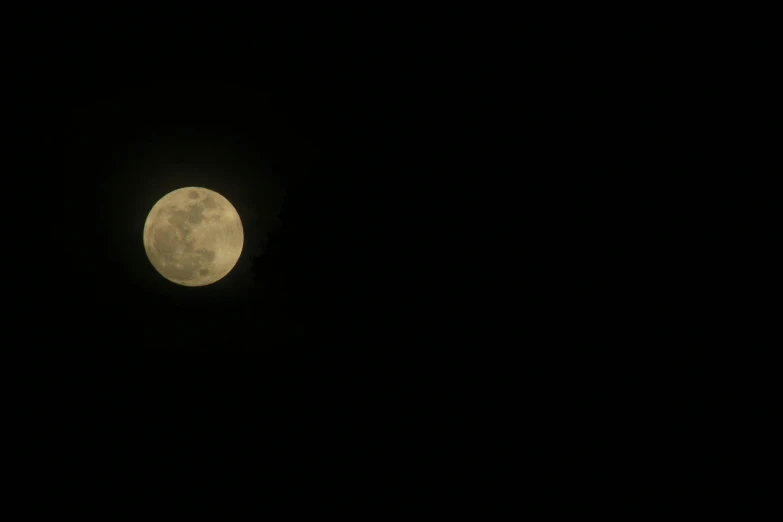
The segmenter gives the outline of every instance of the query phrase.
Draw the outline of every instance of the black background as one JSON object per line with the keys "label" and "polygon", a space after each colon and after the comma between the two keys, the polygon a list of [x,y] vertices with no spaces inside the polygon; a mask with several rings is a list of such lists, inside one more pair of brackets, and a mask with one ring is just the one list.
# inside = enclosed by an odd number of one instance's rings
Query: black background
{"label": "black background", "polygon": [[[7,67],[9,233],[7,320],[9,402],[17,412],[22,490],[34,498],[49,494],[77,506],[99,497],[138,505],[145,498],[290,499],[290,505],[367,500],[378,506],[445,498],[455,507],[489,492],[517,496],[516,483],[525,481],[525,495],[557,498],[561,490],[590,492],[609,482],[650,498],[666,487],[650,478],[643,488],[625,478],[692,447],[694,470],[711,447],[700,443],[719,391],[708,385],[734,355],[704,340],[713,332],[737,333],[721,307],[748,281],[721,276],[743,264],[737,252],[752,245],[738,219],[748,200],[735,179],[746,159],[739,145],[720,147],[719,136],[734,113],[720,107],[726,53],[695,39],[678,40],[664,27],[624,25],[608,32],[589,24],[538,26],[538,18],[462,13],[311,13],[291,25],[266,12],[244,17],[192,12],[169,15],[104,14],[101,24],[51,14],[19,26]],[[229,276],[202,289],[178,287],[158,275],[145,257],[141,231],[148,211],[164,193],[195,184],[226,195],[243,219],[246,248]]]}

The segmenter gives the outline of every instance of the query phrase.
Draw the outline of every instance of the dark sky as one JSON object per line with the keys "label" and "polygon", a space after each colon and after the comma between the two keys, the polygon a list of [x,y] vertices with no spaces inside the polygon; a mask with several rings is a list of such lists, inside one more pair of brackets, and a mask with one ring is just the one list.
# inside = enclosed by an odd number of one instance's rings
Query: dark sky
{"label": "dark sky", "polygon": [[[427,473],[433,473],[450,446],[428,427],[447,415],[456,392],[439,376],[453,365],[442,327],[457,299],[466,288],[466,275],[432,251],[468,249],[475,236],[477,202],[457,197],[456,187],[479,190],[464,166],[474,154],[459,138],[473,125],[474,103],[468,103],[478,48],[424,24],[403,32],[380,22],[348,31],[304,28],[289,31],[235,21],[210,31],[184,22],[139,33],[118,27],[93,32],[61,31],[20,51],[20,66],[29,72],[20,83],[22,181],[31,185],[25,194],[43,208],[32,234],[24,234],[32,275],[22,306],[38,319],[29,329],[36,341],[35,356],[19,351],[35,384],[27,397],[44,413],[36,421],[34,454],[54,473],[86,488],[112,489],[111,482],[157,492],[227,476],[240,491],[256,492],[261,487],[292,494],[304,487],[323,495],[345,483],[382,494],[381,481],[425,495]],[[182,186],[205,186],[227,197],[242,217],[246,244],[234,271],[208,287],[186,288],[167,282],[149,264],[141,240],[146,215],[160,197]],[[426,459],[414,462],[413,454],[428,447]]]}
{"label": "dark sky", "polygon": [[[538,18],[449,12],[313,14],[284,25],[270,14],[220,16],[195,9],[175,16],[115,14],[96,24],[75,14],[38,16],[29,24],[18,22],[4,71],[5,167],[7,290],[5,304],[8,399],[20,443],[9,447],[23,463],[17,483],[35,506],[54,497],[77,506],[98,498],[131,506],[155,496],[185,500],[187,494],[285,500],[292,504],[365,500],[375,507],[445,498],[457,506],[498,476],[526,473],[534,489],[558,496],[554,483],[595,484],[595,476],[634,430],[649,433],[646,411],[661,412],[661,374],[681,397],[712,346],[694,350],[659,325],[674,321],[701,335],[716,317],[699,300],[721,303],[726,287],[712,283],[732,267],[724,232],[745,237],[734,217],[739,148],[715,151],[717,140],[703,126],[721,132],[725,114],[701,50],[689,54],[664,31],[599,31],[589,22],[543,29]],[[168,282],[148,263],[142,242],[143,223],[155,202],[173,189],[194,185],[218,191],[236,207],[243,221],[246,245],[233,272],[213,285],[191,289]],[[505,437],[530,460],[516,465],[498,441]],[[707,170],[704,158],[718,158],[722,165]],[[517,480],[500,481],[516,496]]]}

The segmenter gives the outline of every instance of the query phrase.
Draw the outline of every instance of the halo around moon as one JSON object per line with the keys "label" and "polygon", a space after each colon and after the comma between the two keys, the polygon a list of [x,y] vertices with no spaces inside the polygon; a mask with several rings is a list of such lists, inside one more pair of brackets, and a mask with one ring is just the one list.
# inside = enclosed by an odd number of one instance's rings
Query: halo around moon
{"label": "halo around moon", "polygon": [[144,228],[143,241],[147,256],[155,269],[166,279],[182,286],[203,286],[211,284],[225,277],[235,266],[242,252],[244,237],[242,223],[236,210],[228,200],[217,192],[201,187],[184,187],[166,194],[154,205],[147,217]]}

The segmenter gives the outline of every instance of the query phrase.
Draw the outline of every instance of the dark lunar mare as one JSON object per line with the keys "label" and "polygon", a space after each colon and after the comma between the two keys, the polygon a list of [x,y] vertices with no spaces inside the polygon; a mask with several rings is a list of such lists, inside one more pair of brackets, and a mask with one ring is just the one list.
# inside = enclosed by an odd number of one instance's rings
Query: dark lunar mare
{"label": "dark lunar mare", "polygon": [[[171,216],[166,221],[174,228],[158,228],[154,235],[154,247],[160,256],[159,261],[166,269],[166,276],[177,280],[188,281],[195,279],[197,273],[203,277],[210,273],[208,267],[210,263],[214,261],[216,255],[214,251],[202,248],[197,251],[198,256],[190,255],[179,259],[175,259],[178,243],[184,241],[184,252],[190,254],[194,253],[194,240],[189,238],[190,226],[199,224],[205,220],[204,214],[205,206],[217,206],[212,198],[207,198],[204,203],[189,204],[185,209],[170,207]],[[191,191],[188,196],[193,199],[193,194],[198,195],[195,191]],[[173,265],[178,262],[182,264],[181,268]]]}

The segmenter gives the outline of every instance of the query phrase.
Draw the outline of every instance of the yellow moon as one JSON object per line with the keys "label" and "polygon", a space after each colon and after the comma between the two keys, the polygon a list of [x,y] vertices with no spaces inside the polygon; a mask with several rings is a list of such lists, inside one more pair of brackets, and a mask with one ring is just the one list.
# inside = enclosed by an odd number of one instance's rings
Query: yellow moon
{"label": "yellow moon", "polygon": [[153,267],[166,279],[180,285],[194,287],[212,284],[226,276],[236,264],[242,251],[244,238],[242,223],[236,210],[228,200],[217,192],[201,187],[184,187],[166,194],[154,205],[147,217],[144,228],[143,240],[146,253]]}

